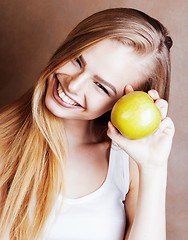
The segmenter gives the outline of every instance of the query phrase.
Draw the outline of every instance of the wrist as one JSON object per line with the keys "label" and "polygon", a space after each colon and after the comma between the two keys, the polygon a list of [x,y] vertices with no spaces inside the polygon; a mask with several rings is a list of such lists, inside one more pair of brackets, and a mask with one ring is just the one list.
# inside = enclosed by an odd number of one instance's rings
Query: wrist
{"label": "wrist", "polygon": [[144,172],[152,172],[150,173],[154,172],[152,173],[157,172],[155,173],[160,172],[162,173],[163,171],[164,173],[166,172],[167,174],[167,162],[162,165],[153,164],[148,161],[147,163],[137,163],[139,171]]}

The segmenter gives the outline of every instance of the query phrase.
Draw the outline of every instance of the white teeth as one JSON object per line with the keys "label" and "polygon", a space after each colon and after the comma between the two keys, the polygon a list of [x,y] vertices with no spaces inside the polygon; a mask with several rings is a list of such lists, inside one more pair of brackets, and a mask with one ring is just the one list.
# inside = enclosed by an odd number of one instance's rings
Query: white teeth
{"label": "white teeth", "polygon": [[62,89],[60,84],[58,82],[58,86],[57,91],[60,98],[65,102],[72,105],[79,105],[67,96],[65,94]]}
{"label": "white teeth", "polygon": [[60,99],[61,98],[62,98],[66,95],[62,92],[59,93],[60,92],[58,92]]}

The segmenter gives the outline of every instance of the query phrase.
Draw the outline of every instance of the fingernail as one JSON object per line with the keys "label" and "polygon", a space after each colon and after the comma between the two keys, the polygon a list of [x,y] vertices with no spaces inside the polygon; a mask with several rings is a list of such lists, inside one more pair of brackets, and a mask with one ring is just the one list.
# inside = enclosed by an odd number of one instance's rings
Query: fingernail
{"label": "fingernail", "polygon": [[152,97],[156,96],[154,95],[156,94],[152,91],[154,90],[151,90],[147,93]]}
{"label": "fingernail", "polygon": [[110,120],[108,123],[108,128],[112,129],[113,127],[112,123],[111,122]]}

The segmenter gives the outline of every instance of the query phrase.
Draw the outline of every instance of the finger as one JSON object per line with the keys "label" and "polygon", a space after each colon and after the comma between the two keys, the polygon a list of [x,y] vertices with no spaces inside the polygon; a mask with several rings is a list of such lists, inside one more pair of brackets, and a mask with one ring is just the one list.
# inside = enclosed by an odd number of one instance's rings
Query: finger
{"label": "finger", "polygon": [[156,132],[155,131],[155,135],[160,133],[161,132],[169,136],[173,136],[175,132],[175,127],[173,122],[171,118],[167,117],[160,123],[160,124]]}
{"label": "finger", "polygon": [[109,121],[108,124],[108,128],[107,135],[111,138],[113,138],[113,136],[119,133],[112,123]]}
{"label": "finger", "polygon": [[157,99],[155,102],[156,106],[157,106],[161,113],[161,117],[163,121],[164,118],[166,118],[168,110],[168,102],[163,99]]}
{"label": "finger", "polygon": [[115,141],[117,145],[123,149],[126,148],[128,139],[127,139],[120,134],[110,121],[108,123],[108,128],[107,135],[114,141]]}
{"label": "finger", "polygon": [[155,101],[155,100],[159,99],[159,95],[157,91],[153,89],[148,91],[148,95]]}
{"label": "finger", "polygon": [[128,83],[125,87],[125,94],[127,94],[134,91],[133,87],[129,84]]}

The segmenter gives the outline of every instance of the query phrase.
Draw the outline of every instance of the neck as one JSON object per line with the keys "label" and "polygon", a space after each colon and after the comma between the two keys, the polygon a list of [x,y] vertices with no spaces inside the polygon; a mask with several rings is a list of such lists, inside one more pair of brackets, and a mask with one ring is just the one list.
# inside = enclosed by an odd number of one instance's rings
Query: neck
{"label": "neck", "polygon": [[69,146],[73,147],[78,146],[85,144],[88,144],[94,142],[94,135],[93,137],[90,130],[89,132],[90,121],[81,120],[63,119],[63,121],[66,133]]}

